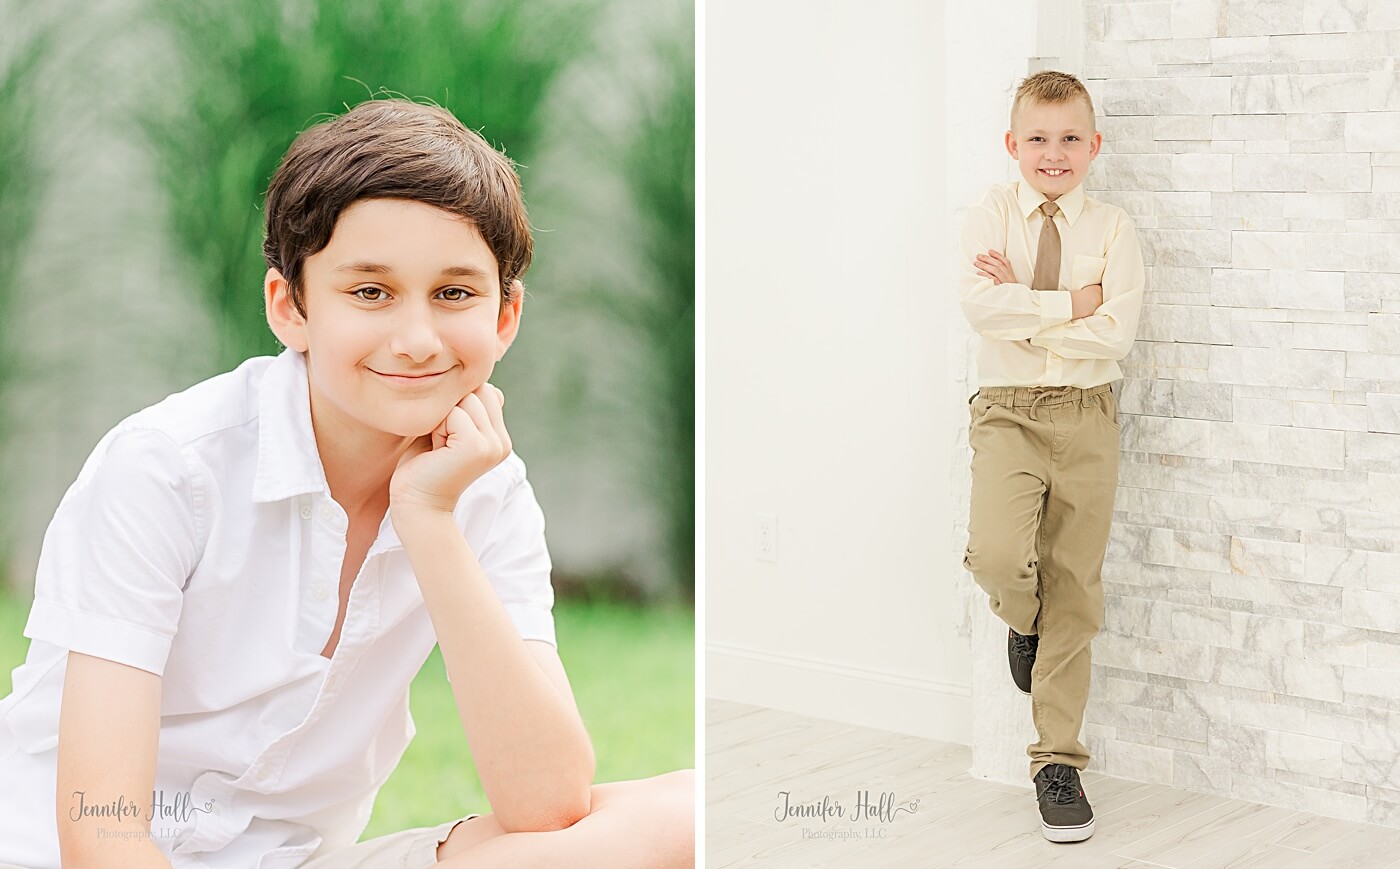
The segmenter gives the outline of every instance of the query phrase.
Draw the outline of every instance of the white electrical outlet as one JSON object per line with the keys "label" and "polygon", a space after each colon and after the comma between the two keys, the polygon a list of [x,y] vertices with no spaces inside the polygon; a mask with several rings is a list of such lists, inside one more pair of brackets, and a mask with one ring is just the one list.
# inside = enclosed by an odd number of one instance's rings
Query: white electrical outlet
{"label": "white electrical outlet", "polygon": [[777,562],[777,520],[774,514],[758,513],[756,557],[760,560]]}

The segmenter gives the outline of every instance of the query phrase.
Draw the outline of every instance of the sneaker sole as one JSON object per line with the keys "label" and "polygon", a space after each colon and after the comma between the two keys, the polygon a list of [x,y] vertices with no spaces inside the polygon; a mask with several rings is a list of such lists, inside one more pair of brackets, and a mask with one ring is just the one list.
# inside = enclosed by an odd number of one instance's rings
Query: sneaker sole
{"label": "sneaker sole", "polygon": [[1019,685],[1015,685],[1015,686],[1019,692],[1028,697],[1032,696],[1032,692],[1022,689]]}
{"label": "sneaker sole", "polygon": [[1059,843],[1069,843],[1082,841],[1092,837],[1094,830],[1094,822],[1092,818],[1087,824],[1071,827],[1058,827],[1042,824],[1043,834],[1047,840]]}

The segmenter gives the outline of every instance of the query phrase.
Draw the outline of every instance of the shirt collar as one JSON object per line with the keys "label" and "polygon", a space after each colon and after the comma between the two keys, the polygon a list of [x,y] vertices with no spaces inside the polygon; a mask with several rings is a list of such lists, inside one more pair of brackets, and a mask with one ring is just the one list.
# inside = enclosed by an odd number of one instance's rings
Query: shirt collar
{"label": "shirt collar", "polygon": [[[1070,191],[1058,197],[1055,201],[1070,226],[1074,225],[1084,208],[1086,198],[1082,182]],[[1017,198],[1023,218],[1027,219],[1048,199],[1023,180],[1017,183]]]}
{"label": "shirt collar", "polygon": [[254,503],[264,503],[313,492],[329,492],[311,421],[307,370],[304,355],[288,347],[267,366],[261,382],[258,401],[258,456],[252,495]]}
{"label": "shirt collar", "polygon": [[[329,500],[329,490],[311,422],[308,376],[304,353],[287,348],[267,366],[262,379],[259,396],[258,456],[252,495],[253,503],[273,502],[308,493],[324,493]],[[365,557],[403,546],[386,511],[374,542]]]}

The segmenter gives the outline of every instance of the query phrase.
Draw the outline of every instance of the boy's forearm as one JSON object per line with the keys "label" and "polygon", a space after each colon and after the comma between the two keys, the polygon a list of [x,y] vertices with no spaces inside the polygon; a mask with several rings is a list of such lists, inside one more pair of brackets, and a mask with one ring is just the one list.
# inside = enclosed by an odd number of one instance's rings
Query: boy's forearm
{"label": "boy's forearm", "polygon": [[509,831],[555,829],[567,826],[588,813],[595,758],[585,727],[572,706],[559,692],[531,656],[450,513],[422,510],[399,517],[400,533],[433,624],[464,729],[484,789],[499,823]]}
{"label": "boy's forearm", "polygon": [[120,866],[124,869],[172,869],[172,863],[159,848],[148,839],[120,840],[114,839],[84,848],[62,848],[62,864],[65,869],[108,869],[113,866]]}
{"label": "boy's forearm", "polygon": [[1025,340],[1048,328],[1071,321],[1073,313],[1073,298],[1067,291],[1038,291],[1019,284],[994,284],[990,280],[963,276],[960,305],[968,322],[976,332],[984,337],[1002,340]]}

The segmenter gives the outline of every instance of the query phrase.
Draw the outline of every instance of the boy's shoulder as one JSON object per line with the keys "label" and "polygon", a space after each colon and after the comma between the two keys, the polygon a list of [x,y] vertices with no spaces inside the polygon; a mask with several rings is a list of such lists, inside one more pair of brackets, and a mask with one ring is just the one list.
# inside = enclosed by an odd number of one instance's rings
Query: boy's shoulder
{"label": "boy's shoulder", "polygon": [[286,360],[281,357],[262,356],[248,359],[234,369],[196,383],[128,416],[115,427],[112,433],[127,429],[153,430],[163,433],[178,445],[185,446],[206,436],[227,429],[243,426],[256,419],[259,413],[259,395],[266,376],[273,365]]}
{"label": "boy's shoulder", "polygon": [[247,457],[256,455],[261,395],[271,384],[269,377],[291,361],[283,357],[251,357],[234,369],[200,381],[122,419],[98,441],[79,472],[78,485],[91,478],[100,468],[121,466],[120,474],[194,474],[200,478],[220,467],[228,469],[247,466]]}
{"label": "boy's shoulder", "polygon": [[982,207],[991,209],[1004,215],[1017,213],[1018,191],[1017,182],[1000,182],[990,186],[979,200],[975,204]]}

